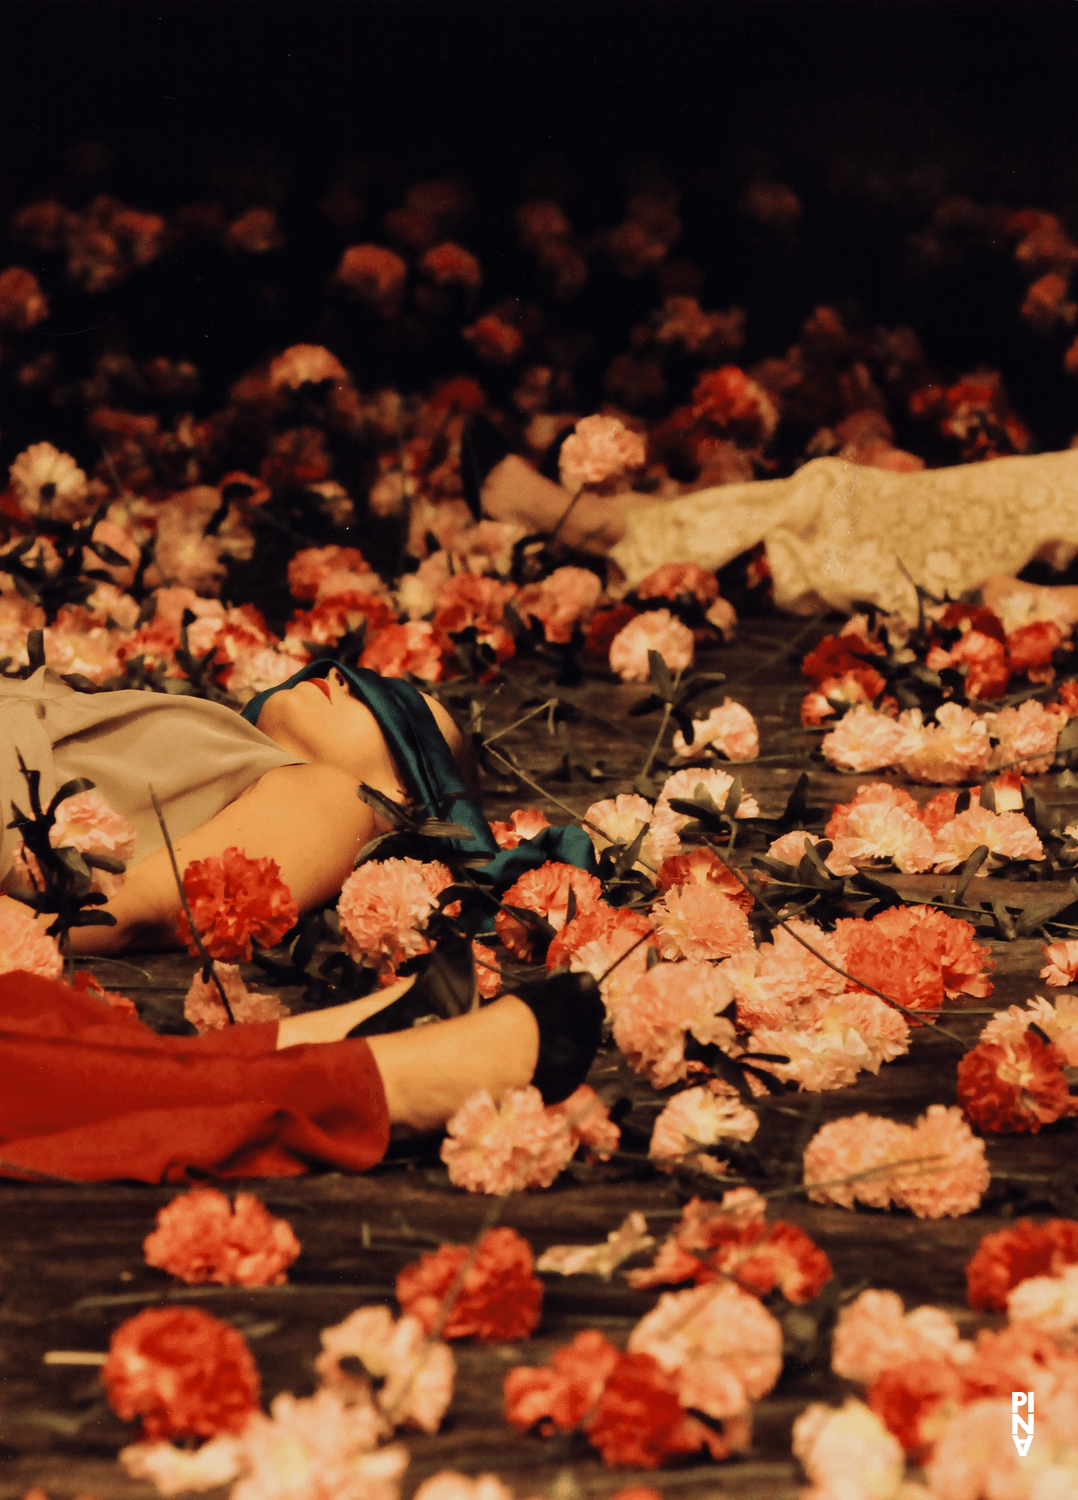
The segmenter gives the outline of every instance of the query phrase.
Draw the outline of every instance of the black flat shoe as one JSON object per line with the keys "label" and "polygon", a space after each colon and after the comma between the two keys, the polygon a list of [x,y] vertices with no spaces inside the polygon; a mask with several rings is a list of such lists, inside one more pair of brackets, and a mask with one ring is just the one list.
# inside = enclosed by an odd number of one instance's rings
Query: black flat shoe
{"label": "black flat shoe", "polygon": [[426,955],[417,969],[417,976],[412,986],[396,1000],[358,1024],[347,1033],[347,1037],[364,1037],[408,1030],[418,1023],[432,1019],[443,1020],[465,1013],[476,1004],[475,968],[471,945],[466,939],[451,937],[440,940],[436,948]]}
{"label": "black flat shoe", "polygon": [[476,521],[482,518],[481,491],[491,471],[513,451],[501,431],[482,415],[470,415],[464,423],[461,440],[460,470],[464,497]]}
{"label": "black flat shoe", "polygon": [[532,1081],[547,1105],[559,1103],[570,1096],[586,1078],[601,1041],[605,1009],[596,980],[588,973],[563,972],[519,986],[512,992],[531,1009],[539,1028],[539,1055]]}

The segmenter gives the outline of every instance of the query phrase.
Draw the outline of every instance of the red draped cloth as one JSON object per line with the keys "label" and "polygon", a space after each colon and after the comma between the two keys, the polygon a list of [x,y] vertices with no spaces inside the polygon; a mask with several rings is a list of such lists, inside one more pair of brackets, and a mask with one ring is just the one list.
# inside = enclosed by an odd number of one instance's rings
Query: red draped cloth
{"label": "red draped cloth", "polygon": [[92,995],[22,972],[0,974],[0,1176],[43,1174],[86,1181],[133,1179],[151,1183],[180,1183],[200,1177],[291,1176],[320,1164],[358,1173],[379,1162],[387,1146],[389,1126],[383,1086],[370,1049],[362,1038],[276,1049],[277,1023],[243,1025],[197,1038],[163,1036]]}

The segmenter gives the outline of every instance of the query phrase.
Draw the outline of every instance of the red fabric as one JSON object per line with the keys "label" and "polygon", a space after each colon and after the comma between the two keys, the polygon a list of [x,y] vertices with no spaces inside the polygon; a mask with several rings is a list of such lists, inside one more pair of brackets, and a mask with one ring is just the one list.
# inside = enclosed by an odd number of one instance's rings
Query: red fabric
{"label": "red fabric", "polygon": [[360,1172],[380,1161],[388,1142],[389,1124],[382,1082],[368,1045],[361,1039],[276,1049],[276,1022],[239,1026],[196,1039],[160,1036],[136,1020],[58,982],[17,972],[0,975],[0,1176],[19,1177],[18,1167],[84,1181],[134,1179],[149,1182],[184,1182],[208,1174],[221,1177],[298,1175],[317,1163]]}

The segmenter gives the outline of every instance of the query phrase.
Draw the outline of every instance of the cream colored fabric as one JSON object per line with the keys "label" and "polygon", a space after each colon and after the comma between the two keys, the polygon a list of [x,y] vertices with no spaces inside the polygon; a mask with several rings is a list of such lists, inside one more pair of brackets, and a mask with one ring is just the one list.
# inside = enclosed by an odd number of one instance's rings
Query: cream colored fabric
{"label": "cream colored fabric", "polygon": [[41,771],[40,794],[44,806],[63,782],[79,776],[91,779],[106,803],[134,823],[139,839],[129,867],[164,845],[148,791],[151,783],[162,805],[171,837],[178,838],[199,828],[268,770],[299,762],[229,708],[198,699],[136,691],[83,694],[68,687],[50,668],[42,668],[26,681],[0,681],[0,814],[4,824],[0,855],[0,880],[7,876],[17,835],[9,828],[12,801],[29,814],[28,791],[17,760],[20,750],[27,767]]}
{"label": "cream colored fabric", "polygon": [[854,601],[863,600],[916,616],[916,594],[904,571],[933,594],[954,596],[980,586],[990,574],[1014,574],[1038,555],[1064,566],[1078,549],[1078,449],[1029,457],[1011,457],[951,468],[904,474],[858,466],[836,457],[813,460],[788,479],[718,487],[630,512],[626,534],[611,554],[632,585],[662,563],[692,561],[713,570],[763,540],[772,571],[776,602],[781,608],[805,615],[826,608],[850,609]]}

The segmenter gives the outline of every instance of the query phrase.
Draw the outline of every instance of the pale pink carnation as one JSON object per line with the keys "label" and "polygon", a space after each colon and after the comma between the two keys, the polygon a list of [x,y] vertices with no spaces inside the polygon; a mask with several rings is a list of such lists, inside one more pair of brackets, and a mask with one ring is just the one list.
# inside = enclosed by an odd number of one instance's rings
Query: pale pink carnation
{"label": "pale pink carnation", "polygon": [[341,382],[349,380],[347,371],[337,358],[323,346],[308,344],[298,344],[289,347],[269,363],[269,387],[276,392],[282,389],[295,390],[307,383],[318,384],[326,381]]}
{"label": "pale pink carnation", "polygon": [[644,611],[629,621],[615,637],[609,649],[609,665],[625,682],[646,682],[650,680],[649,651],[659,652],[670,672],[677,674],[693,664],[694,640],[692,631],[666,609]]}
{"label": "pale pink carnation", "polygon": [[613,1017],[613,1038],[633,1068],[659,1089],[687,1076],[691,1068],[684,1055],[685,1036],[690,1030],[699,1042],[729,1047],[735,1039],[732,1021],[719,1014],[729,1006],[732,996],[728,982],[718,970],[704,963],[659,963],[624,988],[618,995]]}
{"label": "pale pink carnation", "polygon": [[734,606],[727,600],[720,597],[709,606],[705,613],[706,620],[719,631],[725,642],[732,639],[735,632],[738,620]]}
{"label": "pale pink carnation", "polygon": [[[289,1011],[278,996],[249,990],[241,977],[238,965],[217,961],[214,966],[230,1005],[236,1024],[254,1024],[279,1020],[289,1015]],[[184,1017],[202,1036],[213,1031],[226,1029],[231,1024],[213,979],[203,980],[201,970],[196,972],[184,1001]]]}
{"label": "pale pink carnation", "polygon": [[380,311],[391,311],[399,301],[407,279],[407,266],[399,256],[386,248],[372,244],[361,244],[349,247],[343,254],[335,275],[335,280],[352,294]]}
{"label": "pale pink carnation", "polygon": [[929,1500],[928,1492],[906,1489],[902,1484],[906,1459],[901,1445],[873,1410],[853,1397],[849,1397],[839,1410],[813,1402],[795,1421],[793,1429],[793,1452],[804,1467],[813,1488],[801,1491],[802,1500],[901,1500]]}
{"label": "pale pink carnation", "polygon": [[30,913],[4,902],[0,907],[0,973],[22,971],[50,979],[59,979],[63,968],[63,958],[56,940],[45,933]]}
{"label": "pale pink carnation", "polygon": [[734,762],[752,760],[759,755],[759,736],[756,723],[749,710],[727,697],[721,706],[714,707],[705,720],[693,720],[693,742],[688,745],[680,730],[675,733],[673,747],[676,754],[683,759],[697,759],[712,749]]}
{"label": "pale pink carnation", "polygon": [[680,1163],[720,1176],[726,1169],[725,1164],[701,1148],[718,1145],[728,1140],[747,1142],[755,1135],[759,1125],[758,1115],[734,1096],[717,1094],[704,1085],[685,1090],[675,1095],[666,1105],[656,1121],[649,1146],[649,1155],[660,1167]]}
{"label": "pale pink carnation", "polygon": [[520,613],[531,615],[543,624],[545,640],[556,643],[568,643],[572,638],[574,630],[592,616],[603,591],[601,579],[589,569],[566,566],[557,569],[542,581],[523,590],[516,605]]}
{"label": "pale pink carnation", "polygon": [[877,1073],[881,1064],[907,1052],[909,1043],[909,1027],[901,1014],[868,992],[849,991],[827,999],[814,1000],[794,1010],[785,1029],[756,1029],[750,1040],[750,1051],[786,1055],[788,1063],[760,1063],[780,1079],[797,1083],[802,1090],[818,1091],[851,1085],[861,1069]]}
{"label": "pale pink carnation", "polygon": [[1008,1317],[1011,1323],[1023,1323],[1032,1324],[1057,1336],[1066,1335],[1078,1330],[1078,1265],[1072,1264],[1062,1268],[1059,1274],[1028,1277],[1013,1288],[1007,1296]]}
{"label": "pale pink carnation", "polygon": [[[650,840],[652,856],[658,862],[680,851],[680,832],[691,820],[690,816],[674,811],[670,806],[672,799],[695,800],[700,789],[721,812],[724,808],[735,778],[722,769],[690,768],[674,772],[664,783],[653,813]],[[759,816],[759,807],[754,797],[743,793],[735,815],[738,819]]]}
{"label": "pale pink carnation", "polygon": [[[140,1442],[123,1447],[117,1455],[120,1465],[129,1477],[147,1481],[155,1486],[158,1494],[168,1497],[194,1491],[205,1491],[230,1483],[239,1473],[242,1461],[238,1439],[227,1433],[219,1433],[196,1450],[179,1449],[171,1441]],[[44,1492],[39,1490],[36,1494],[37,1500],[44,1500]],[[35,1491],[29,1491],[30,1500],[34,1500]]]}
{"label": "pale pink carnation", "polygon": [[914,781],[932,784],[956,784],[976,780],[987,767],[991,751],[986,721],[975,714],[973,710],[954,703],[944,703],[936,711],[936,723],[925,724],[920,709],[907,710],[898,721],[909,737],[908,747],[900,759],[901,768]]}
{"label": "pale pink carnation", "polygon": [[[584,815],[585,827],[597,855],[611,844],[631,845],[641,830],[650,826],[653,813],[652,805],[643,797],[635,793],[623,793],[612,799],[606,799],[592,804]],[[651,836],[648,832],[641,843],[640,860],[633,868],[646,870],[655,868],[661,862],[652,846]]]}
{"label": "pale pink carnation", "polygon": [[647,1232],[646,1218],[638,1211],[633,1211],[624,1219],[619,1227],[609,1233],[605,1242],[589,1245],[557,1245],[549,1247],[536,1261],[536,1272],[556,1272],[563,1275],[594,1274],[608,1280],[621,1263],[635,1255],[653,1247],[656,1241]]}
{"label": "pale pink carnation", "polygon": [[[845,978],[807,949],[786,929],[776,927],[771,942],[761,944],[758,949],[746,948],[719,965],[719,973],[731,987],[736,1000],[738,1024],[753,1031],[759,1028],[783,1028],[792,1023],[797,1007],[815,998],[839,995],[845,990]],[[834,934],[828,934],[810,922],[795,920],[788,925],[840,969],[844,966],[842,953]]]}
{"label": "pale pink carnation", "polygon": [[408,1462],[408,1451],[401,1445],[378,1448],[377,1444],[384,1431],[384,1418],[370,1401],[362,1402],[325,1387],[311,1397],[299,1399],[285,1392],[273,1399],[269,1417],[254,1412],[238,1441],[245,1475],[234,1486],[229,1500],[399,1500],[400,1481]]}
{"label": "pale pink carnation", "polygon": [[683,958],[699,961],[713,960],[727,957],[754,942],[744,909],[710,882],[694,883],[672,888],[651,910],[662,957],[669,959]]}
{"label": "pale pink carnation", "polygon": [[909,743],[909,731],[895,720],[866,706],[860,705],[848,711],[835,728],[824,737],[821,748],[829,763],[845,770],[863,772],[886,768],[896,764],[906,755]]}
{"label": "pale pink carnation", "polygon": [[475,1477],[447,1470],[443,1470],[422,1483],[415,1493],[413,1500],[513,1500],[513,1492],[493,1474],[482,1474]]}
{"label": "pale pink carnation", "polygon": [[410,858],[369,861],[353,871],[342,888],[337,909],[347,953],[356,961],[375,967],[397,967],[404,959],[428,951],[429,944],[421,929],[436,906],[439,894],[453,881],[448,867],[436,861],[426,863]]}
{"label": "pale pink carnation", "polygon": [[[1078,1066],[1078,995],[1066,994],[1057,997],[1055,1004],[1039,995],[1033,995],[1025,1009],[1013,1005],[993,1016],[983,1029],[979,1041],[1010,1043],[1022,1036],[1031,1024],[1035,1024],[1064,1055],[1068,1066]],[[1041,970],[1041,977],[1045,977],[1049,970]],[[1047,955],[1050,950],[1047,946],[1044,951]],[[1050,947],[1063,947],[1059,944]]]}
{"label": "pale pink carnation", "polygon": [[1023,813],[1015,812],[994,813],[978,803],[942,826],[935,835],[935,849],[932,868],[941,872],[949,872],[958,868],[976,848],[982,845],[988,848],[991,859],[984,862],[977,873],[987,877],[993,859],[996,863],[1009,859],[1040,861],[1045,857],[1043,847],[1035,830]]}
{"label": "pale pink carnation", "polygon": [[568,1098],[555,1105],[546,1107],[553,1117],[561,1116],[568,1123],[576,1148],[583,1147],[588,1161],[608,1160],[620,1143],[620,1128],[611,1120],[608,1108],[592,1087],[582,1083]]}
{"label": "pale pink carnation", "polygon": [[530,1086],[508,1092],[497,1107],[486,1089],[473,1094],[448,1121],[440,1154],[449,1171],[450,1182],[468,1191],[504,1196],[531,1187],[548,1187],[570,1161],[577,1146],[567,1117],[545,1107],[538,1090]]}
{"label": "pale pink carnation", "polygon": [[87,515],[91,506],[88,478],[71,456],[45,441],[32,445],[17,456],[9,470],[11,486],[21,510],[28,517],[40,516],[62,522],[79,521]]}
{"label": "pale pink carnation", "polygon": [[[806,842],[814,847],[821,842],[821,836],[802,830],[794,830],[773,841],[766,851],[768,857],[793,866],[796,870],[805,854]],[[857,867],[853,862],[852,853],[856,841],[843,836],[832,840],[832,849],[823,862],[834,875],[844,876],[856,873]],[[756,873],[757,880],[761,879],[763,872]]]}
{"label": "pale pink carnation", "polygon": [[241,704],[245,704],[260,692],[280,685],[309,663],[309,654],[305,651],[286,650],[280,647],[259,647],[239,651],[227,675],[228,692]]}
{"label": "pale pink carnation", "polygon": [[630,430],[617,418],[597,414],[578,420],[573,433],[563,442],[560,453],[560,475],[563,486],[574,492],[582,486],[604,486],[623,479],[628,473],[641,467],[646,459],[646,445],[641,435]]}
{"label": "pale pink carnation", "polygon": [[[91,790],[64,799],[57,808],[56,819],[50,832],[50,842],[53,848],[70,847],[83,854],[109,855],[126,863],[134,856],[138,832],[127,818],[111,809],[97,791]],[[110,898],[117,894],[123,884],[124,876],[94,869],[94,889],[101,891]]]}
{"label": "pale pink carnation", "polygon": [[1016,763],[1015,769],[1028,776],[1043,774],[1050,770],[1056,754],[1061,718],[1035,699],[1029,699],[1020,705],[1006,708],[988,717],[991,732],[999,741],[992,755],[991,765],[1010,767]]}
{"label": "pale pink carnation", "polygon": [[719,594],[718,581],[714,573],[692,562],[676,562],[663,564],[651,572],[636,585],[635,592],[639,599],[662,597],[673,601],[682,595],[687,595],[703,605],[709,605],[717,599]]}
{"label": "pale pink carnation", "polygon": [[[409,1426],[431,1434],[437,1432],[452,1397],[456,1370],[455,1359],[446,1342],[428,1339],[422,1322],[412,1315],[395,1320],[387,1306],[379,1305],[357,1309],[340,1323],[320,1331],[322,1349],[314,1367],[323,1384],[344,1394],[366,1396],[372,1380],[378,1382],[377,1405],[394,1426]],[[367,1375],[348,1374],[340,1365],[344,1358],[358,1358]]]}
{"label": "pale pink carnation", "polygon": [[1052,1422],[1042,1393],[1035,1402],[1035,1435],[1026,1457],[1020,1456],[1012,1437],[1012,1401],[1010,1395],[977,1400],[957,1411],[945,1427],[925,1468],[930,1500],[1070,1500],[1075,1495],[1078,1470],[1078,1447],[1075,1443],[1075,1414],[1073,1397],[1062,1426]]}
{"label": "pale pink carnation", "polygon": [[955,1322],[941,1309],[926,1304],[907,1314],[900,1296],[893,1290],[869,1290],[863,1292],[839,1311],[832,1341],[831,1369],[843,1378],[869,1386],[886,1370],[915,1359],[937,1359],[941,1357],[962,1362],[971,1353],[971,1346],[961,1343]]}
{"label": "pale pink carnation", "polygon": [[866,800],[850,805],[843,840],[843,849],[848,859],[857,866],[883,860],[891,861],[903,873],[919,873],[931,868],[934,854],[934,843],[932,835],[916,813],[901,805],[891,805],[883,801]]}
{"label": "pale pink carnation", "polygon": [[[877,1207],[896,1206],[909,1208],[919,1217],[957,1216],[976,1209],[990,1181],[983,1141],[974,1137],[957,1106],[932,1105],[911,1128],[886,1119],[863,1114],[832,1121],[815,1134],[804,1154],[804,1178],[812,1200],[852,1207],[855,1199]],[[871,1170],[873,1175],[835,1184],[836,1179]]]}
{"label": "pale pink carnation", "polygon": [[551,826],[548,819],[538,808],[526,808],[513,811],[509,820],[492,822],[490,826],[499,848],[503,850],[515,849],[523,842],[533,838],[546,828]]}
{"label": "pale pink carnation", "polygon": [[214,1283],[227,1286],[257,1286],[285,1284],[286,1270],[302,1251],[299,1242],[287,1221],[271,1216],[258,1198],[246,1193],[237,1194],[233,1205],[225,1194],[205,1186],[176,1197],[156,1214],[156,1228],[143,1243],[145,1263],[164,1270],[189,1284]]}
{"label": "pale pink carnation", "polygon": [[47,627],[44,634],[46,663],[59,674],[79,674],[96,685],[101,685],[122,672],[118,651],[119,639],[116,633],[99,625],[80,630]]}
{"label": "pale pink carnation", "polygon": [[1043,946],[1043,953],[1048,962],[1048,966],[1040,971],[1040,977],[1044,979],[1049,986],[1060,987],[1074,983],[1078,973],[1078,940],[1065,940]]}
{"label": "pale pink carnation", "polygon": [[782,1368],[782,1328],[757,1297],[725,1279],[686,1290],[662,1294],[656,1307],[635,1326],[628,1341],[628,1352],[649,1354],[677,1381],[679,1398],[684,1407],[699,1410],[716,1419],[748,1415],[752,1403],[761,1399],[774,1387]]}

